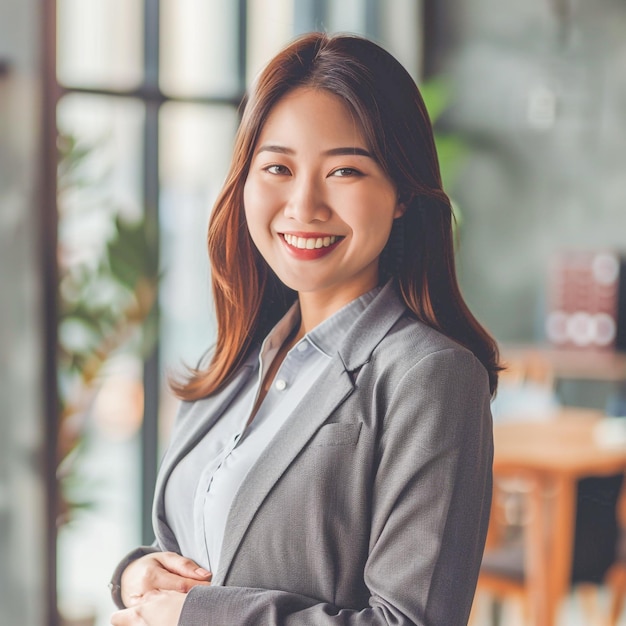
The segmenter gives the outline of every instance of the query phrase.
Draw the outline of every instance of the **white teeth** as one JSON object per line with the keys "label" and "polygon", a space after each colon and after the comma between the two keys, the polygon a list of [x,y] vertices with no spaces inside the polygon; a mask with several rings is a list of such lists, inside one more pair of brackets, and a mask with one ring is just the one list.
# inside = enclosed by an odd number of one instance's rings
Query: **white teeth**
{"label": "white teeth", "polygon": [[325,247],[328,247],[336,242],[338,238],[337,236],[329,236],[314,238],[309,238],[299,237],[289,234],[284,234],[285,241],[290,245],[299,249],[317,249]]}

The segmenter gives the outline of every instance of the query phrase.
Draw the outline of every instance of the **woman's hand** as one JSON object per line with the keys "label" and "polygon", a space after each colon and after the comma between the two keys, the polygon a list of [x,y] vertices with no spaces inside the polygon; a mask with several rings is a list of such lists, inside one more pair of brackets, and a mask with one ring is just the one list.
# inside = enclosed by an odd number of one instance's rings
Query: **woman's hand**
{"label": "woman's hand", "polygon": [[173,552],[156,552],[147,554],[128,565],[121,576],[121,596],[125,607],[132,607],[143,602],[148,594],[160,591],[174,591],[184,595],[193,587],[197,585],[210,585],[212,574],[190,559],[181,556]]}
{"label": "woman's hand", "polygon": [[121,611],[118,611],[111,616],[111,625],[116,626],[177,626],[187,593],[166,590],[164,591],[154,591],[146,595],[141,603]]}

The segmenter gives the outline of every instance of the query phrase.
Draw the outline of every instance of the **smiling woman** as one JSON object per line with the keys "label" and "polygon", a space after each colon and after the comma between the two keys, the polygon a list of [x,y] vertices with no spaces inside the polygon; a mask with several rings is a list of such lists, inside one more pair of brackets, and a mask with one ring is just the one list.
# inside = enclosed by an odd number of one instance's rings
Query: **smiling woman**
{"label": "smiling woman", "polygon": [[[370,153],[363,132],[347,104],[339,97],[323,90],[299,87],[287,95],[274,107],[262,129],[244,188],[245,215],[251,238],[265,260],[284,285],[298,292],[302,312],[324,311],[324,315],[331,314],[378,284],[378,259],[389,237],[393,220],[404,214],[404,206],[398,202],[395,185]],[[301,333],[306,333],[323,320],[317,318],[302,320]]]}
{"label": "smiling woman", "polygon": [[217,343],[185,381],[172,384],[182,404],[157,485],[154,508],[155,545],[135,550],[119,564],[112,581],[113,596],[121,610],[112,617],[113,625],[186,626],[217,624],[264,625],[399,624],[425,626],[457,626],[467,622],[483,548],[490,505],[492,442],[489,400],[497,385],[498,364],[495,343],[470,313],[460,294],[455,275],[450,202],[442,188],[430,123],[418,88],[397,60],[365,38],[316,34],[301,37],[276,56],[258,78],[244,110],[229,174],[212,214],[208,240],[218,327]]}

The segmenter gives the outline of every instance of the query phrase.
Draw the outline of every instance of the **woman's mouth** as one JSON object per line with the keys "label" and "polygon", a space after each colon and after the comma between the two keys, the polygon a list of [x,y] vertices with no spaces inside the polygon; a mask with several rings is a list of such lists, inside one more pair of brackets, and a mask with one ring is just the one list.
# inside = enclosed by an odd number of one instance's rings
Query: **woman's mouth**
{"label": "woman's mouth", "polygon": [[335,249],[345,237],[335,235],[313,234],[302,236],[303,234],[281,233],[281,237],[285,243],[288,251],[296,258],[304,260],[313,260],[321,258]]}
{"label": "woman's mouth", "polygon": [[283,235],[284,239],[288,245],[302,250],[306,249],[310,250],[314,249],[327,248],[336,243],[341,238],[334,235],[330,236],[316,237],[303,237],[285,233]]}

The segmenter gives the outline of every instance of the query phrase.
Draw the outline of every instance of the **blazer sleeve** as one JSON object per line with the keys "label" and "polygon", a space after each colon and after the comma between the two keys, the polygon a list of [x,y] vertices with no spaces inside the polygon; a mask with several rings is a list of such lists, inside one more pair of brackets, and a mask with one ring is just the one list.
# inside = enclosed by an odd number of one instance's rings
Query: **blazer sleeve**
{"label": "blazer sleeve", "polygon": [[[120,609],[128,608],[123,603],[121,592],[121,580],[124,570],[134,561],[148,554],[156,552],[163,551],[159,546],[156,539],[150,546],[141,546],[134,549],[123,557],[121,561],[116,566],[108,586],[111,593],[111,597],[115,605]],[[213,355],[215,346],[213,345],[203,352],[196,365],[196,369],[200,369],[208,366]],[[180,418],[180,409],[178,416]]]}
{"label": "blazer sleeve", "polygon": [[119,609],[127,608],[123,602],[121,594],[121,578],[126,567],[136,560],[147,554],[162,551],[158,548],[156,541],[150,546],[142,546],[135,549],[130,552],[119,562],[114,571],[109,584],[112,600]]}
{"label": "blazer sleeve", "polygon": [[426,356],[406,371],[394,390],[386,410],[379,445],[374,483],[370,549],[363,576],[370,593],[369,606],[359,608],[338,606],[301,595],[277,590],[237,587],[195,587],[187,594],[178,626],[220,626],[224,624],[255,626],[323,626],[346,625],[461,626],[467,623],[483,551],[491,502],[493,445],[487,372],[472,354],[460,348],[447,348]]}

